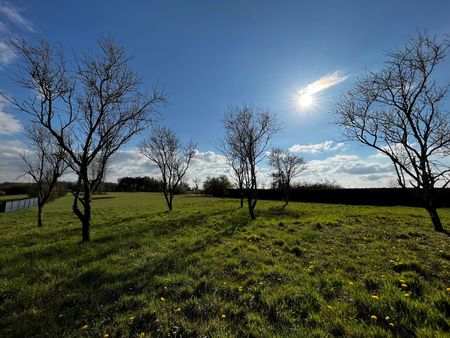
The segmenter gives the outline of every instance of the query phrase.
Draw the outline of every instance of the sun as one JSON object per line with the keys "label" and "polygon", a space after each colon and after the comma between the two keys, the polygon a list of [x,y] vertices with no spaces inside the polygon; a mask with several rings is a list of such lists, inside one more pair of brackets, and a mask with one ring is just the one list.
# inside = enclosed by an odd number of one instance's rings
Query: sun
{"label": "sun", "polygon": [[314,102],[314,99],[312,95],[308,93],[300,93],[297,99],[297,102],[300,107],[301,108],[306,109],[304,108],[308,108],[312,106]]}

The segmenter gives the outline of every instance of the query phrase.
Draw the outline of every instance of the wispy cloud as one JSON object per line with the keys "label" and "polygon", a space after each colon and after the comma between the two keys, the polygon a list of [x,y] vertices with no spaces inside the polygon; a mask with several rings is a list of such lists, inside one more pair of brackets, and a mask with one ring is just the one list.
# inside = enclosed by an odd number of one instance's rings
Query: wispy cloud
{"label": "wispy cloud", "polygon": [[7,106],[3,99],[0,99],[0,135],[12,135],[21,132],[23,129],[21,122],[12,115],[8,113],[4,112],[4,111]]}
{"label": "wispy cloud", "polygon": [[327,152],[331,151],[335,151],[344,147],[344,143],[340,142],[336,143],[332,141],[324,141],[324,142],[316,144],[309,144],[305,145],[297,144],[294,145],[289,148],[289,151],[297,153],[308,153],[312,154],[326,151]]}
{"label": "wispy cloud", "polygon": [[[30,22],[21,14],[21,10],[8,2],[2,1],[0,4],[0,16],[2,20],[4,30],[7,26],[16,26],[14,27],[29,31],[34,31],[34,30]],[[7,22],[9,25],[4,24]]]}
{"label": "wispy cloud", "polygon": [[350,76],[337,71],[333,73],[328,74],[309,84],[300,90],[299,93],[301,95],[307,94],[309,95],[313,95],[336,85],[346,80]]}
{"label": "wispy cloud", "polygon": [[32,24],[21,14],[21,10],[8,2],[0,1],[0,68],[4,67],[14,60],[15,54],[12,48],[8,43],[8,39],[13,38],[17,35],[24,32],[34,32]]}

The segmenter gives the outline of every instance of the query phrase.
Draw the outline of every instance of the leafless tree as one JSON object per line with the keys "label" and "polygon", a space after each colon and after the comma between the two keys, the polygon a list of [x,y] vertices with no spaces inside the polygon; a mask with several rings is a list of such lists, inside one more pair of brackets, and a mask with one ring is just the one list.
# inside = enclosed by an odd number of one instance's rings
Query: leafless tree
{"label": "leafless tree", "polygon": [[245,192],[244,185],[245,162],[241,161],[239,157],[233,157],[228,154],[226,155],[228,165],[231,169],[231,175],[235,181],[237,187],[239,191],[240,201],[240,207],[242,208],[244,205]]}
{"label": "leafless tree", "polygon": [[[149,93],[141,92],[142,81],[136,72],[131,69],[129,63],[130,59],[126,54],[124,48],[110,38],[103,38],[98,41],[99,52],[96,54],[77,57],[73,67],[68,68],[62,49],[53,48],[43,39],[33,45],[29,44],[22,40],[11,42],[21,62],[21,69],[16,79],[20,86],[30,90],[30,98],[18,100],[7,97],[16,108],[31,115],[35,120],[51,134],[54,140],[65,152],[71,169],[78,175],[79,186],[74,195],[72,210],[82,223],[82,239],[87,242],[90,238],[91,212],[91,195],[101,181],[108,161],[115,152],[136,134],[144,130],[149,124],[153,115],[161,103],[165,102],[165,96],[155,88]],[[95,162],[97,175],[90,176],[90,169]]]}
{"label": "leafless tree", "polygon": [[421,201],[431,217],[435,230],[441,232],[445,231],[436,209],[436,194],[450,183],[449,168],[444,159],[450,148],[450,117],[448,107],[444,107],[448,86],[440,86],[433,77],[438,67],[446,57],[450,44],[449,40],[439,41],[434,37],[419,33],[417,36],[409,39],[404,49],[388,52],[386,65],[379,71],[371,72],[359,78],[353,88],[335,106],[337,125],[341,126],[346,137],[350,140],[356,140],[377,150],[388,157],[393,163],[399,185],[404,188],[410,187]]}
{"label": "leafless tree", "polygon": [[304,159],[301,157],[278,148],[273,148],[268,156],[269,162],[269,166],[276,171],[272,175],[275,181],[277,186],[283,193],[283,198],[285,202],[283,208],[287,206],[289,202],[289,195],[291,184],[292,179],[299,175],[306,168]]}
{"label": "leafless tree", "polygon": [[200,182],[200,178],[196,177],[192,180],[194,185],[194,186],[193,190],[197,192],[199,188],[199,185],[201,181]]}
{"label": "leafless tree", "polygon": [[64,160],[65,156],[64,151],[57,145],[52,142],[52,138],[46,129],[36,124],[31,124],[26,130],[26,135],[29,142],[29,148],[27,152],[21,155],[24,162],[24,170],[33,180],[36,184],[38,204],[37,202],[38,209],[37,226],[42,228],[42,218],[44,206],[50,199],[54,188],[59,178],[63,175],[67,168],[67,165]]}
{"label": "leafless tree", "polygon": [[229,160],[229,164],[234,163],[239,170],[242,170],[243,184],[246,194],[250,218],[255,219],[254,211],[257,201],[257,177],[258,165],[264,157],[265,152],[269,146],[270,138],[279,131],[280,127],[275,117],[267,111],[261,110],[257,110],[250,105],[232,107],[225,117],[223,122],[225,130],[225,137],[221,144],[222,151]]}
{"label": "leafless tree", "polygon": [[156,126],[152,128],[150,137],[141,141],[138,147],[139,152],[153,163],[157,165],[160,170],[163,184],[163,191],[169,211],[173,209],[173,198],[177,187],[182,183],[183,179],[196,152],[195,150],[196,144],[191,141],[184,147],[174,132],[168,128]]}

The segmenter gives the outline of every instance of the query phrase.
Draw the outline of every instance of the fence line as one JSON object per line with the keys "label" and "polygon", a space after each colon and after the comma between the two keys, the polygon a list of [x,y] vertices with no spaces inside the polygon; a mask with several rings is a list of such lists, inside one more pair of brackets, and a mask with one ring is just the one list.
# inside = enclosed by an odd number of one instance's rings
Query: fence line
{"label": "fence line", "polygon": [[33,198],[31,198],[18,200],[10,201],[0,202],[0,213],[3,212],[5,213],[20,210],[31,207],[37,205],[38,201],[37,197]]}

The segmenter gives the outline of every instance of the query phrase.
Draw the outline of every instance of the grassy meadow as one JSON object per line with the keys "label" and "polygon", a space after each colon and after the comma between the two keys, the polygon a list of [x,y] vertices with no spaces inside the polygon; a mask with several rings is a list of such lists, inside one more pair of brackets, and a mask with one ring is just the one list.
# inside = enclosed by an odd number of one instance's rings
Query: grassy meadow
{"label": "grassy meadow", "polygon": [[27,194],[20,194],[16,195],[8,195],[0,196],[0,202],[5,201],[10,201],[22,199],[25,199],[29,197]]}
{"label": "grassy meadow", "polygon": [[[44,210],[44,228],[35,228],[36,208],[0,215],[0,337],[28,337],[39,336],[62,337],[282,337],[450,337],[450,237],[434,232],[425,210],[403,207],[380,207],[293,203],[283,210],[277,201],[258,201],[255,221],[250,221],[246,209],[240,209],[238,200],[176,195],[173,212],[167,212],[163,195],[148,193],[116,193],[94,197],[93,205],[93,223],[90,243],[81,243],[81,226],[71,213],[69,196],[52,201]],[[440,209],[444,226],[450,229],[450,209]]]}

